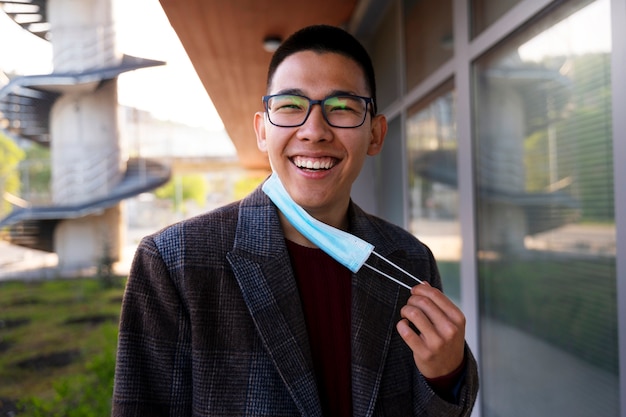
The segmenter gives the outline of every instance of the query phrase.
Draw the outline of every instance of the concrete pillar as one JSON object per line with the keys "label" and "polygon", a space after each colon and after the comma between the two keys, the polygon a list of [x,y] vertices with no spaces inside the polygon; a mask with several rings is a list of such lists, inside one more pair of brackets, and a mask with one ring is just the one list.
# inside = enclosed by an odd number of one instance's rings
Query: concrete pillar
{"label": "concrete pillar", "polygon": [[[51,115],[51,127],[52,190],[54,203],[58,205],[81,205],[108,195],[122,177],[125,169],[122,163],[117,116],[117,80],[111,80],[106,82],[64,87],[64,93],[54,104]],[[48,0],[48,10],[55,73],[82,73],[91,70],[114,66],[120,62],[121,57],[116,50],[112,0]],[[70,270],[97,265],[106,256],[119,261],[122,249],[122,213],[119,205],[94,215],[61,221],[55,232],[55,249],[58,255],[60,270]]]}
{"label": "concrete pillar", "polygon": [[48,18],[51,26],[50,31],[53,50],[53,63],[55,72],[82,72],[86,70],[114,65],[119,62],[120,56],[116,48],[115,31],[112,0],[48,0]]}
{"label": "concrete pillar", "polygon": [[481,197],[480,248],[484,250],[502,252],[517,252],[524,251],[524,240],[527,230],[527,222],[524,207],[511,200],[510,196],[520,195],[525,192],[524,140],[525,130],[524,104],[519,87],[511,85],[504,80],[490,80],[493,84],[483,90],[480,111],[490,116],[480,118],[480,148],[478,152],[479,182],[481,189],[488,194]]}
{"label": "concrete pillar", "polygon": [[55,102],[51,114],[52,180],[53,203],[63,205],[85,203],[108,195],[121,178],[124,168],[121,163],[121,149],[118,132],[116,106],[117,106],[116,81],[112,79],[93,92],[81,93],[66,93]]}

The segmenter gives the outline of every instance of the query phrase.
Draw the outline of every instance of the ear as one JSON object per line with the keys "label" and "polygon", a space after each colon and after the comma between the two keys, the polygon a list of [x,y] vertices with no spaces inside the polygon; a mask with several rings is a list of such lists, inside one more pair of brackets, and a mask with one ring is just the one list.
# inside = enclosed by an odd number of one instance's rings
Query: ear
{"label": "ear", "polygon": [[388,126],[386,118],[383,114],[374,116],[372,119],[371,132],[371,137],[367,152],[367,155],[372,156],[377,155],[382,149],[383,144],[386,136]]}
{"label": "ear", "polygon": [[265,112],[256,112],[254,116],[254,128],[256,135],[257,141],[257,145],[258,149],[262,152],[267,152],[266,136],[265,121]]}

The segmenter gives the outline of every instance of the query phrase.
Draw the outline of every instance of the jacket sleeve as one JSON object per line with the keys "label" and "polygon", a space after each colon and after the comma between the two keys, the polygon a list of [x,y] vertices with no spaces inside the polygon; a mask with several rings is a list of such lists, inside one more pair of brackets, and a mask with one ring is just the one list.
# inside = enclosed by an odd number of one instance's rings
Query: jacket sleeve
{"label": "jacket sleeve", "polygon": [[438,396],[434,392],[423,377],[417,372],[417,382],[414,386],[414,415],[417,416],[431,415],[435,416],[464,417],[470,416],[475,403],[479,386],[477,364],[470,350],[466,344],[465,351],[467,360],[463,376],[459,383],[455,402],[449,402]]}
{"label": "jacket sleeve", "polygon": [[[447,401],[437,395],[432,389],[428,383],[417,370],[418,381],[415,385],[414,402],[414,416],[431,415],[438,415],[454,417],[469,417],[475,404],[479,387],[479,381],[477,364],[474,356],[466,342],[465,347],[465,367],[458,385],[455,389],[455,397],[456,401],[452,402]],[[434,256],[428,247],[424,246],[428,254],[430,268],[429,281],[432,285],[442,290],[441,279]]]}
{"label": "jacket sleeve", "polygon": [[144,416],[191,415],[191,348],[188,316],[175,285],[170,277],[170,273],[154,241],[150,236],[142,240],[135,255],[128,280],[123,300],[119,331],[117,358],[112,408],[112,416]]}

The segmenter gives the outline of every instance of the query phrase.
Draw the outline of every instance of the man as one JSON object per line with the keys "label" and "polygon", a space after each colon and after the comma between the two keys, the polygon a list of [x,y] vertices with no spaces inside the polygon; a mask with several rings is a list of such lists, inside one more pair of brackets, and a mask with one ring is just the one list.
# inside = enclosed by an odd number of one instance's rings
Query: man
{"label": "man", "polygon": [[[421,416],[469,416],[478,390],[477,366],[464,340],[465,319],[461,311],[440,291],[441,283],[432,253],[408,232],[364,212],[350,200],[350,191],[366,157],[380,153],[387,128],[385,117],[376,113],[374,72],[368,54],[350,34],[332,26],[312,26],[296,32],[274,53],[268,73],[267,96],[263,97],[264,111],[253,116],[259,149],[267,153],[272,169],[293,201],[316,219],[350,233],[374,245],[378,253],[425,281],[408,290],[363,267],[354,274],[300,234],[260,188],[239,202],[164,229],[142,241],[135,258],[123,302],[113,405],[113,416]],[[379,268],[384,268],[382,261],[371,261]]]}

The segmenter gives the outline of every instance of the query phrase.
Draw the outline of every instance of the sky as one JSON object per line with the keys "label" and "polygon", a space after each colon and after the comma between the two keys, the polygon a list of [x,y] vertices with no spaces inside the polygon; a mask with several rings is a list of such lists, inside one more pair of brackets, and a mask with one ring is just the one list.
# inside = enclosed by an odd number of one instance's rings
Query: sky
{"label": "sky", "polygon": [[[160,5],[158,0],[113,0],[117,34],[117,47],[120,52],[139,57],[166,61],[167,65],[159,67],[143,69],[123,74],[118,79],[118,100],[121,105],[133,107],[148,111],[158,118],[207,128],[211,130],[223,130],[223,125],[183,48],[168,21]],[[25,75],[44,74],[52,72],[52,49],[49,43],[22,29],[5,14],[0,11],[0,70]]]}
{"label": "sky", "polygon": [[[578,55],[593,52],[604,52],[609,53],[611,49],[611,25],[605,23],[610,15],[610,0],[598,0],[585,7],[537,36],[533,37],[530,41],[520,47],[519,52],[521,57],[526,60],[540,61],[547,56],[572,55]],[[579,30],[582,28],[589,28],[589,30]]]}

